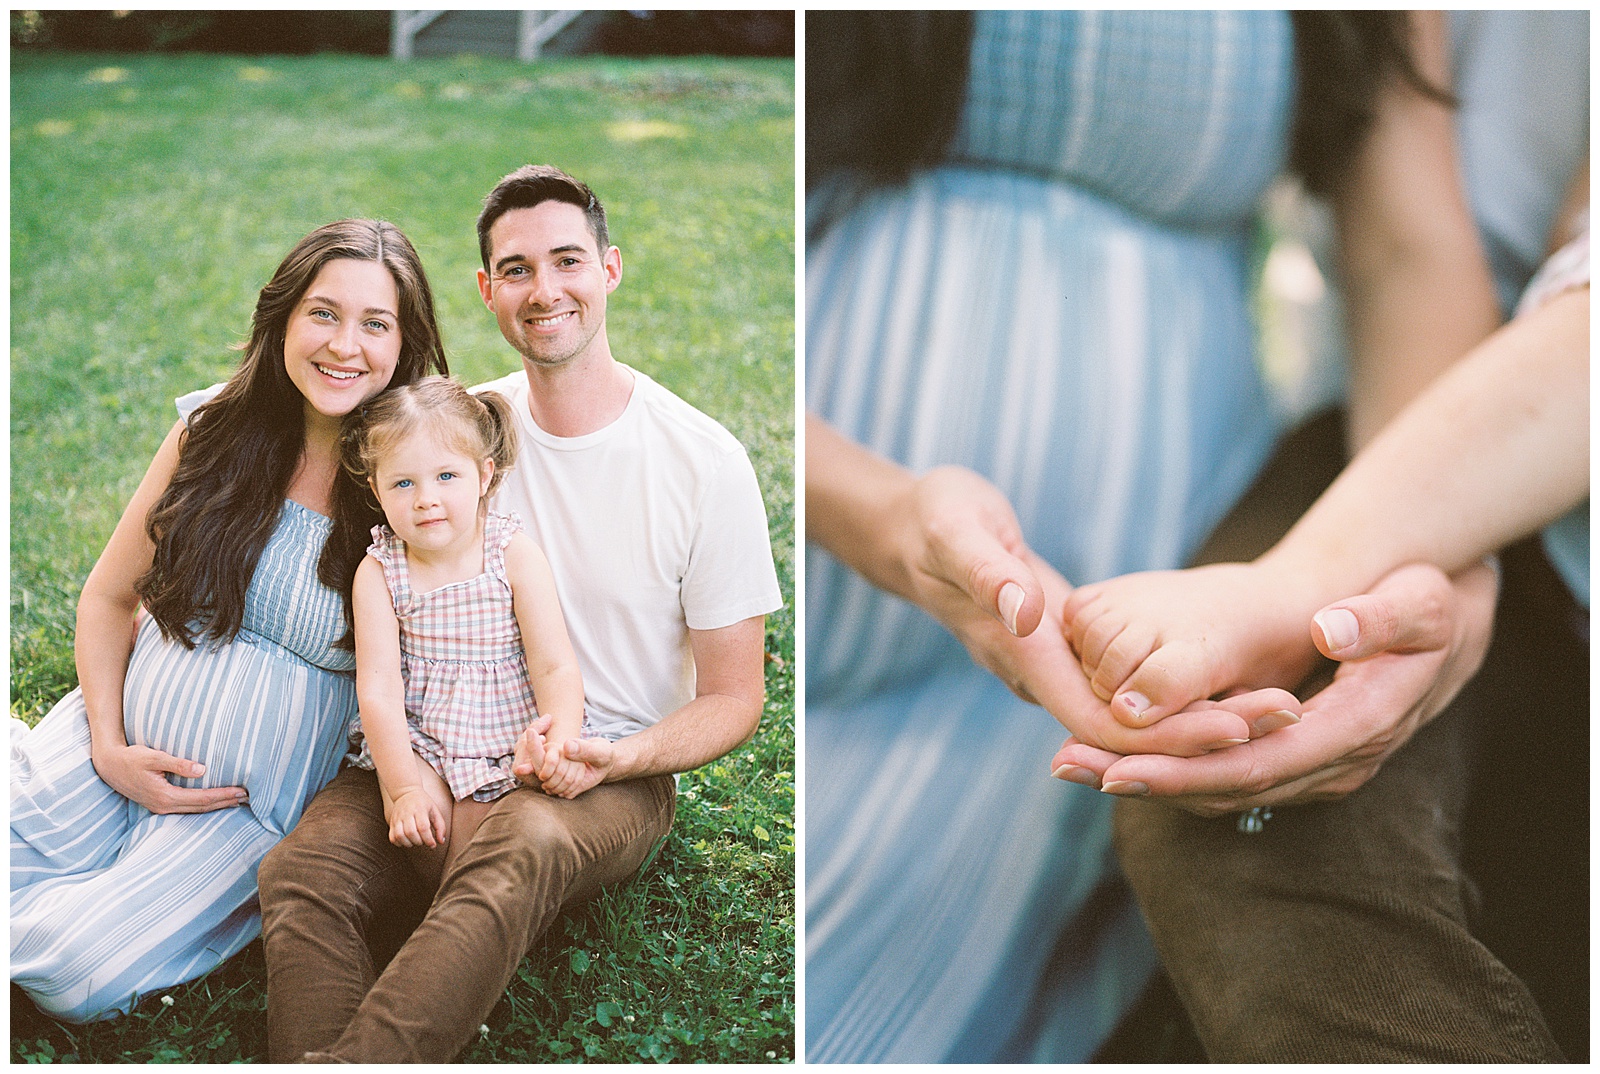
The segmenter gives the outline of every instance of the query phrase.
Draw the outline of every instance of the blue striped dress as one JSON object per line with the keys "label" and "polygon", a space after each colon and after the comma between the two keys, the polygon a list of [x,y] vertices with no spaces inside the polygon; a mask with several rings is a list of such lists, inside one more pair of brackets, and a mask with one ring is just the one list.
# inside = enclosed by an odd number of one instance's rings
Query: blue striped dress
{"label": "blue striped dress", "polygon": [[125,726],[128,740],[207,765],[203,779],[176,781],[185,786],[245,786],[250,804],[203,814],[154,815],[101,782],[90,760],[90,736],[81,691],[73,690],[31,731],[13,721],[10,806],[11,976],[48,1014],[79,1023],[127,1012],[140,997],[201,976],[243,948],[259,933],[256,868],[264,855],[296,823],[310,798],[335,774],[357,711],[351,653],[332,647],[344,629],[341,597],[316,579],[316,563],[331,527],[330,519],[287,500],[247,592],[243,627],[232,644],[200,644],[193,651],[163,639],[153,619],[142,617],[125,680]]}
{"label": "blue striped dress", "polygon": [[[1259,471],[1278,432],[1254,355],[1248,259],[1255,205],[1283,162],[1294,91],[1290,21],[1284,12],[978,12],[967,101],[943,165],[857,201],[806,250],[806,404],[854,440],[917,471],[953,463],[981,472],[1010,497],[1029,543],[1074,583],[1183,563]],[[813,546],[806,558],[805,1051],[810,1062],[1085,1060],[1140,991],[1155,960],[1109,854],[1109,798],[1051,779],[1047,763],[1067,732],[974,665],[957,642],[916,608],[876,590]]]}

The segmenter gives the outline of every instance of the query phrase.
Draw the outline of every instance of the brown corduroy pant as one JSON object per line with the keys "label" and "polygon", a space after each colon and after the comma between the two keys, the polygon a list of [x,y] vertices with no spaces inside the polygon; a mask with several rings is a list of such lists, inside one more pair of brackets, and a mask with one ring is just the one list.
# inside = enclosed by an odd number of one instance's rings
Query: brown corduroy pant
{"label": "brown corduroy pant", "polygon": [[[1563,1061],[1544,1006],[1568,1019],[1567,1045],[1587,1040],[1587,803],[1588,709],[1587,642],[1572,625],[1583,616],[1533,544],[1508,554],[1495,640],[1483,672],[1459,699],[1392,756],[1368,784],[1340,801],[1278,809],[1258,834],[1243,834],[1232,817],[1203,819],[1150,799],[1121,799],[1115,806],[1115,845],[1171,980],[1212,1062]],[[1290,521],[1324,482],[1306,478],[1303,455],[1268,475],[1265,492],[1291,506]],[[1258,517],[1238,531],[1249,504],[1204,559],[1250,557],[1277,527]]]}
{"label": "brown corduroy pant", "polygon": [[449,1062],[465,1047],[505,990],[525,952],[562,910],[632,876],[670,826],[675,810],[675,783],[670,775],[601,785],[569,801],[526,787],[500,798],[434,893],[427,891],[399,848],[390,845],[375,773],[347,766],[313,800],[299,824],[265,859],[259,871],[268,985],[269,1061],[360,1062]]}

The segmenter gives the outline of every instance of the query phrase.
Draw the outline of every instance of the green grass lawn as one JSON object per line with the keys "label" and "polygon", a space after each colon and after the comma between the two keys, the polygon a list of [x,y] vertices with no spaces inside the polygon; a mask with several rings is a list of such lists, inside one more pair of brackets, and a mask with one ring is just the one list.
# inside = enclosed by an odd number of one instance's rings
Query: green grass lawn
{"label": "green grass lawn", "polygon": [[[476,293],[474,215],[498,177],[527,161],[557,164],[591,184],[606,203],[625,278],[607,306],[612,350],[726,425],[750,450],[765,498],[786,608],[768,620],[768,700],[761,730],[747,746],[682,778],[677,824],[659,856],[638,880],[561,922],[531,955],[464,1061],[791,1061],[794,1055],[793,324],[793,66],[791,62],[563,60],[533,66],[468,58],[400,64],[374,59],[14,54],[11,69],[11,713],[33,723],[75,683],[71,641],[76,594],[174,416],[173,397],[229,376],[258,291],[290,245],[318,225],[345,216],[383,216],[409,234],[428,268],[453,373],[470,384],[519,367]],[[147,1001],[133,1016],[84,1028],[13,1020],[12,1061],[208,1061],[265,1059],[264,976],[259,942],[203,980]]]}

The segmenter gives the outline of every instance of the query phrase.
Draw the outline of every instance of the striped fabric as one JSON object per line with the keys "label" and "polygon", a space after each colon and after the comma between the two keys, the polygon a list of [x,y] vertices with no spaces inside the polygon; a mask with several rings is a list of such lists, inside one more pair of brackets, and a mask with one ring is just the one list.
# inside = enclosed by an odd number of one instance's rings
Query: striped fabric
{"label": "striped fabric", "polygon": [[[445,779],[454,797],[492,801],[518,785],[510,769],[515,741],[537,714],[522,639],[505,570],[504,547],[521,528],[519,516],[490,513],[484,525],[484,572],[471,579],[419,594],[411,589],[405,545],[387,526],[374,527],[370,554],[381,563],[399,622],[406,709],[413,747]],[[370,770],[374,764],[363,736],[352,762]]]}
{"label": "striped fabric", "polygon": [[203,814],[152,815],[100,781],[90,760],[90,737],[81,691],[72,691],[30,732],[13,722],[11,769],[11,975],[45,1011],[69,1021],[88,1021],[129,1011],[138,998],[200,976],[241,949],[260,932],[255,873],[262,856],[296,823],[309,799],[334,775],[356,710],[352,654],[332,647],[345,628],[340,597],[316,580],[316,562],[331,525],[326,518],[287,500],[247,593],[246,626],[233,643],[188,649],[163,639],[153,619],[141,621],[127,674],[124,701],[128,740],[206,764],[203,779],[177,781],[188,786],[245,786],[250,805]]}
{"label": "striped fabric", "polygon": [[1187,227],[1236,227],[1282,164],[1293,83],[1283,75],[1292,48],[1287,19],[1237,11],[1113,11],[1064,12],[1043,18],[1037,12],[987,12],[981,17],[972,52],[972,77],[962,122],[947,153],[950,161],[1051,177],[1098,194],[1149,219]]}
{"label": "striped fabric", "polygon": [[[1182,563],[1254,477],[1278,434],[1255,363],[1247,271],[1252,206],[1280,164],[1292,97],[1292,37],[1284,12],[1052,12],[978,13],[969,101],[946,165],[860,200],[807,250],[807,405],[855,440],[918,471],[953,463],[981,472],[1010,497],[1031,545],[1075,583]],[[1066,732],[974,666],[956,641],[915,608],[878,591],[813,547],[806,559],[807,1058],[814,1062],[1084,1060],[1139,991],[1153,959],[1107,856],[1109,799],[1050,779],[1047,762]],[[1047,974],[1054,942],[1071,936],[1070,967]]]}

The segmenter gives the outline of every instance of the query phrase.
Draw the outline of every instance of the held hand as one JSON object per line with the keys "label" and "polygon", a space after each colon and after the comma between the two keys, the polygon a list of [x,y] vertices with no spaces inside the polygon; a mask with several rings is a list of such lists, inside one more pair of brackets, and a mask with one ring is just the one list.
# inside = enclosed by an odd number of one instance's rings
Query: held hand
{"label": "held hand", "polygon": [[546,792],[566,798],[574,798],[606,780],[616,763],[616,744],[602,738],[572,738],[563,743],[564,755],[561,769],[553,780],[542,784]]}
{"label": "held hand", "polygon": [[[531,722],[516,744],[512,772],[524,784],[538,783],[547,794],[570,799],[578,796],[604,780],[612,765],[611,744],[604,740],[568,739],[557,748],[546,739],[552,720],[549,715],[540,715]],[[581,743],[599,742],[606,749],[584,752]],[[594,764],[587,763],[584,757],[593,760]]]}
{"label": "held hand", "polygon": [[93,764],[101,779],[121,795],[158,814],[207,812],[247,804],[248,793],[244,787],[187,788],[175,786],[168,780],[168,774],[185,778],[198,778],[204,774],[204,765],[145,746],[122,745],[92,752]]}
{"label": "held hand", "polygon": [[1317,613],[1311,634],[1320,649],[1341,662],[1331,684],[1306,702],[1301,722],[1244,745],[1199,757],[1120,756],[1085,743],[1080,735],[1068,740],[1052,761],[1052,770],[1113,793],[1154,796],[1206,817],[1255,808],[1339,798],[1364,785],[1388,756],[1442,710],[1479,667],[1487,651],[1498,583],[1492,569],[1480,564],[1449,578],[1433,567],[1415,563],[1390,573],[1366,595],[1338,602]]}
{"label": "held hand", "polygon": [[945,466],[918,478],[890,516],[903,520],[898,539],[907,595],[938,620],[965,645],[975,661],[1005,683],[1020,698],[1043,707],[1082,740],[1119,753],[1167,753],[1190,756],[1246,741],[1253,732],[1242,717],[1218,706],[1196,707],[1146,728],[1128,728],[1113,718],[1106,703],[1094,695],[1063,630],[1062,609],[1072,589],[1065,579],[1026,546],[1011,506],[994,486],[970,471]]}
{"label": "held hand", "polygon": [[547,753],[545,735],[551,726],[552,718],[547,715],[539,715],[529,724],[515,744],[512,772],[521,782],[531,784],[539,781],[539,773],[546,767]]}
{"label": "held hand", "polygon": [[448,840],[448,821],[438,806],[421,786],[401,790],[389,805],[386,818],[390,825],[389,841],[399,847],[439,847]]}

